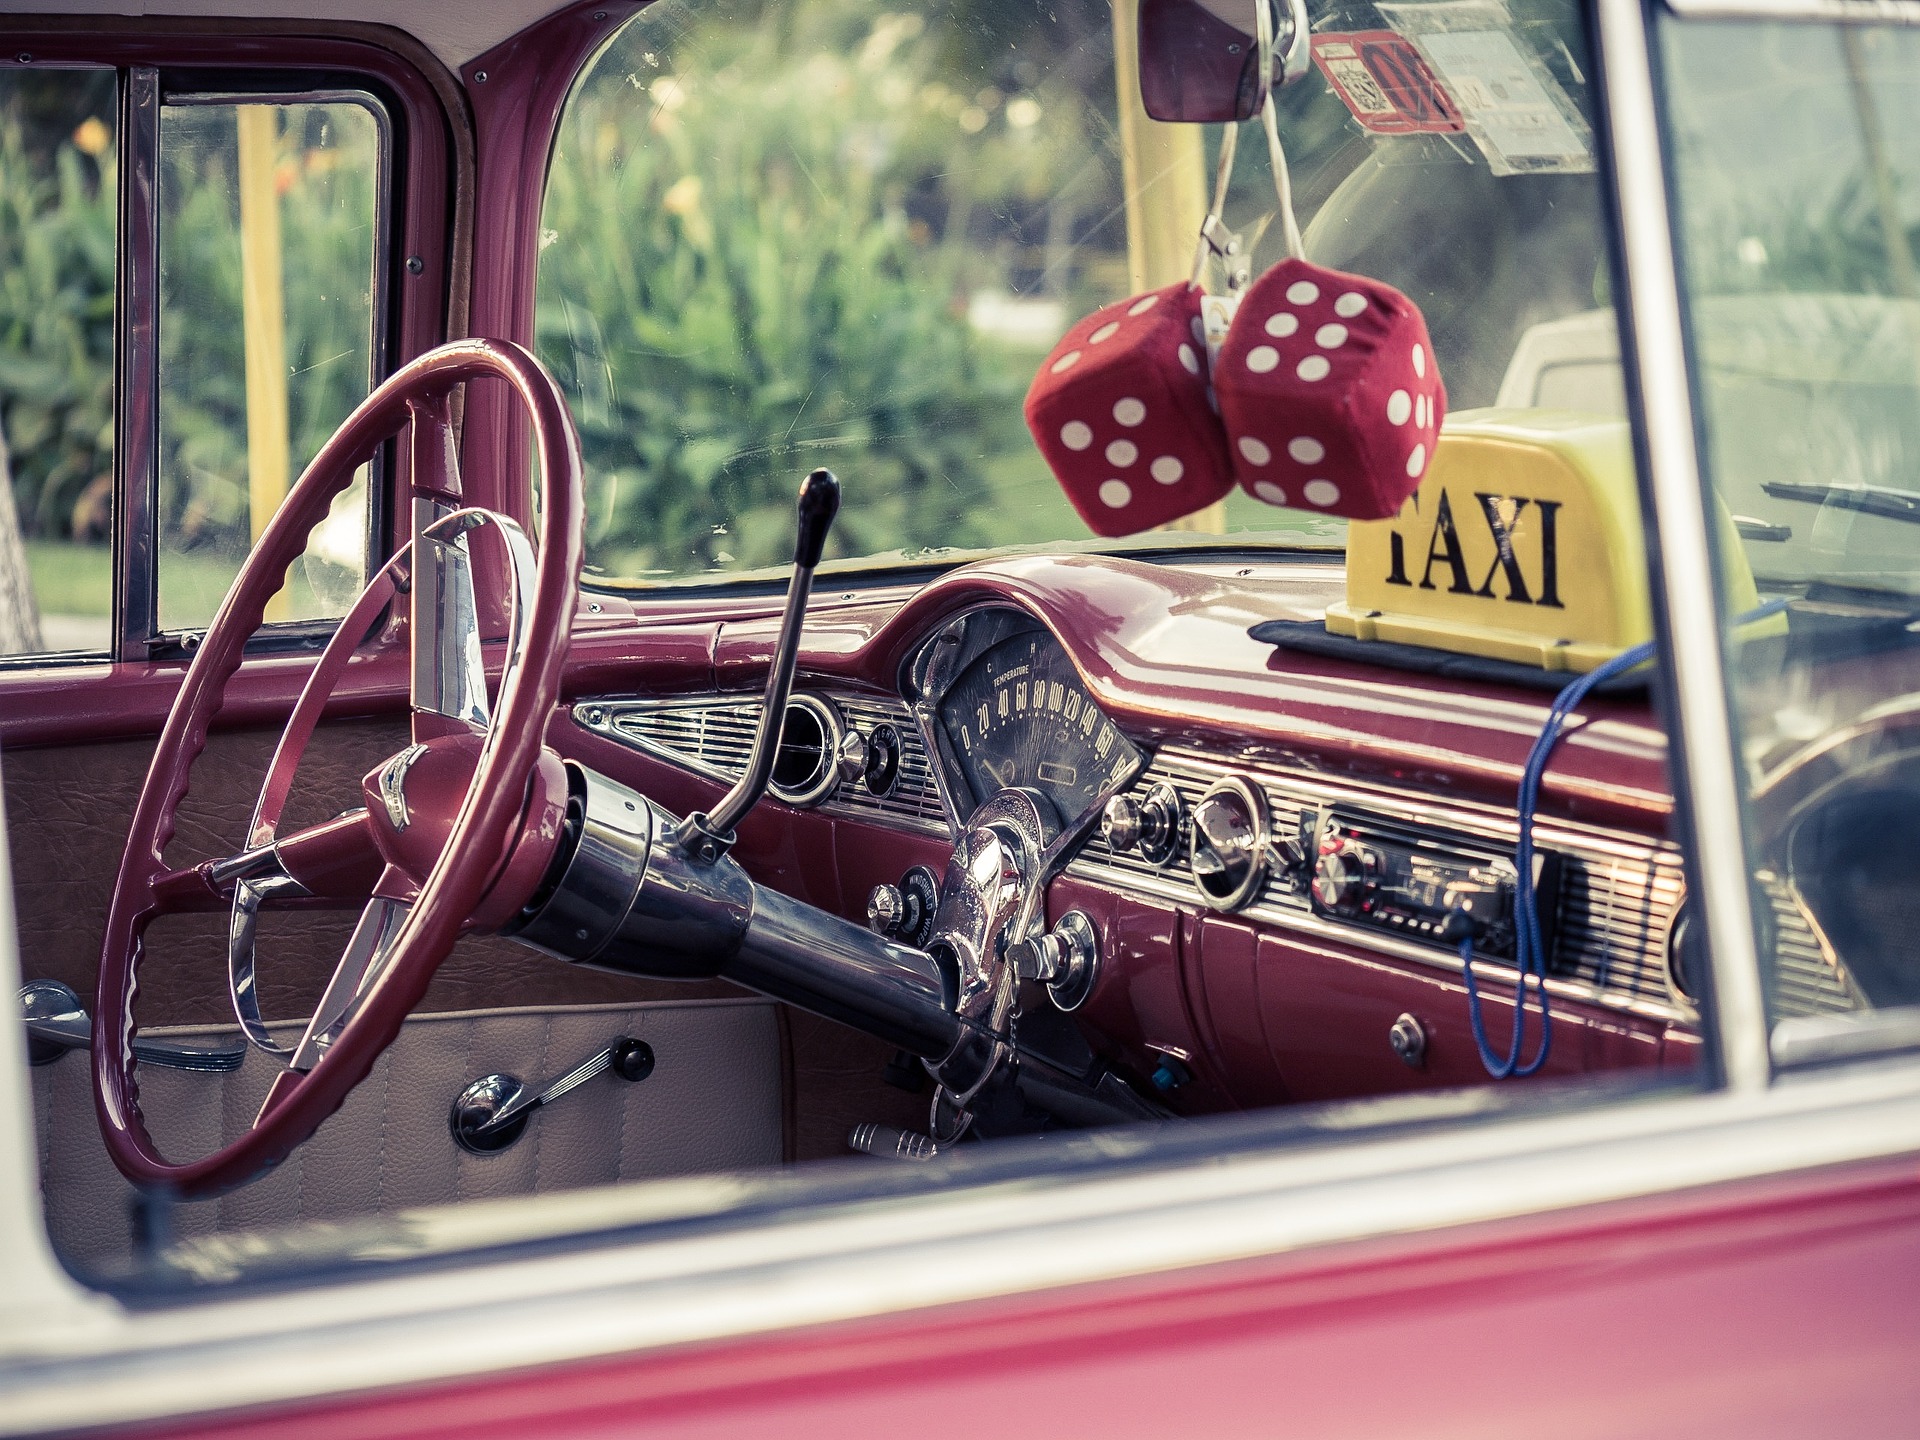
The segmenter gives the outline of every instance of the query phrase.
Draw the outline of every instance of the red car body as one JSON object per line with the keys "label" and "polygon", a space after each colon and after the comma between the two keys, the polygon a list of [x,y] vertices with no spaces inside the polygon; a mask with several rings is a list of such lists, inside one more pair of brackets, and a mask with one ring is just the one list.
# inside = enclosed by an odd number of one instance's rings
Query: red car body
{"label": "red car body", "polygon": [[[451,1237],[384,1271],[345,1242],[294,1286],[166,1297],[86,1295],[26,1233],[36,1222],[25,1166],[0,1214],[18,1290],[0,1303],[0,1428],[141,1435],[524,1436],[780,1434],[1349,1435],[1901,1435],[1920,1427],[1920,1069],[1897,1057],[1755,1083],[1752,1036],[1724,1010],[1699,1028],[1570,1005],[1556,1068],[1569,1086],[1538,1109],[1464,1090],[1453,1114],[1486,1114],[1484,1128],[1457,1130],[1384,1097],[1409,1088],[1387,1057],[1302,1080],[1288,1060],[1303,1045],[1353,1055],[1399,1011],[1462,1004],[1454,979],[1372,972],[1361,946],[1294,947],[1289,982],[1317,999],[1284,1015],[1254,977],[1254,930],[1064,879],[1047,908],[1091,913],[1123,977],[1085,1019],[1136,1059],[1177,1030],[1196,1061],[1195,1112],[1341,1098],[1300,1133],[1225,1119],[1202,1148],[1127,1151],[1062,1175],[989,1168],[902,1219],[850,1179],[781,1183],[678,1220],[596,1201],[580,1228],[507,1227],[471,1254]],[[1004,560],[919,585],[820,598],[800,663],[803,679],[886,693],[912,645],[948,616],[985,599],[1026,609],[1063,635],[1100,705],[1155,743],[1230,736],[1308,757],[1327,773],[1427,788],[1467,804],[1507,805],[1545,702],[1490,723],[1511,692],[1274,652],[1246,637],[1249,620],[1293,615],[1334,578],[1324,566],[1242,587],[1218,574],[1087,559]],[[401,297],[397,362],[457,333],[531,342],[545,155],[579,68],[639,6],[567,5],[448,75],[391,32],[298,22],[0,19],[6,50],[52,63],[348,67],[389,85],[418,127],[404,245],[424,258],[417,300]],[[767,673],[778,598],[594,597],[582,601],[550,743],[565,756],[621,775],[678,814],[712,804],[722,787],[579,730],[565,706],[595,694],[746,690]],[[1691,430],[1657,399],[1664,213],[1641,8],[1606,0],[1597,27],[1610,91],[1610,154],[1638,323],[1645,451],[1657,472]],[[1662,836],[1688,807],[1698,750],[1673,782],[1663,719],[1646,702],[1616,701],[1565,743],[1546,784],[1545,814]],[[180,661],[125,654],[106,664],[0,671],[0,739],[8,750],[57,748],[156,734],[180,684]],[[945,842],[814,816],[760,817],[743,831],[741,856],[758,879],[829,911],[856,917],[868,889],[917,859],[936,865]],[[468,501],[527,514],[521,425],[504,395],[477,389],[465,414]],[[393,715],[406,707],[405,650],[389,635],[356,658],[327,713]],[[293,703],[311,660],[253,657],[239,671],[221,725],[277,723]],[[1675,642],[1676,724],[1694,746],[1722,683]],[[1475,1084],[1480,1065],[1460,1025],[1440,1029],[1421,1089]],[[433,301],[464,266],[471,282],[449,318]],[[1170,952],[1191,956],[1185,980],[1160,994]],[[1715,977],[1753,962],[1719,948]],[[47,868],[16,850],[16,875]]]}

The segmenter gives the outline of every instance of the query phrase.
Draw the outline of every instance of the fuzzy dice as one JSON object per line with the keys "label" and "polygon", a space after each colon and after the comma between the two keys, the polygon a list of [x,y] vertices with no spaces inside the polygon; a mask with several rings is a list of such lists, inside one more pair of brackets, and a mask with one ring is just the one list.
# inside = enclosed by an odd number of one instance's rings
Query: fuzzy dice
{"label": "fuzzy dice", "polygon": [[1417,487],[1433,456],[1447,401],[1424,319],[1412,301],[1384,283],[1287,258],[1269,270],[1245,293],[1212,375],[1235,475],[1248,492],[1267,503],[1364,520],[1392,517]]}
{"label": "fuzzy dice", "polygon": [[1026,398],[1024,413],[1034,440],[1081,517],[1095,533],[1110,537],[1137,532],[1185,516],[1224,497],[1235,479],[1209,389],[1200,291],[1180,283],[1106,307],[1074,326],[1044,362]]}

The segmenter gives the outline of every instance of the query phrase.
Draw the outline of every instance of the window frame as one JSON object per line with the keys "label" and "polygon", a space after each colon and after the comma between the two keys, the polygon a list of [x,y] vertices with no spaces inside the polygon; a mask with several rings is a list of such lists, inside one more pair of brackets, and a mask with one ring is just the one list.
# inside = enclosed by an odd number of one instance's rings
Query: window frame
{"label": "window frame", "polygon": [[[197,627],[168,630],[161,625],[159,603],[160,388],[164,381],[160,347],[160,198],[161,134],[166,110],[244,105],[354,104],[372,115],[377,135],[370,356],[367,394],[388,375],[395,320],[390,305],[397,262],[393,240],[396,203],[396,124],[391,103],[372,86],[346,86],[325,74],[304,85],[283,83],[301,77],[294,69],[269,74],[270,83],[244,89],[174,78],[173,68],[131,67],[123,82],[128,183],[123,185],[123,234],[138,236],[143,246],[132,262],[147,265],[148,284],[141,286],[138,274],[125,273],[122,294],[132,297],[127,329],[116,351],[128,358],[131,373],[121,412],[131,460],[123,472],[116,463],[116,492],[124,498],[125,524],[116,527],[126,563],[115,563],[117,658],[129,662],[190,657],[202,631]],[[384,515],[391,505],[394,446],[387,444],[368,461],[367,574],[386,556]],[[324,644],[334,629],[332,620],[266,621],[248,644],[249,654],[312,649]]]}
{"label": "window frame", "polygon": [[[352,22],[170,18],[33,17],[9,24],[4,64],[46,69],[117,69],[123,93],[135,68],[188,77],[200,88],[244,89],[244,79],[269,69],[280,76],[330,76],[375,95],[391,113],[394,140],[389,177],[386,354],[388,371],[469,330],[477,182],[471,109],[457,79],[424,44],[389,27]],[[167,652],[129,643],[121,617],[129,517],[118,484],[127,443],[120,426],[129,349],[116,341],[115,609],[110,650],[0,657],[0,743],[11,746],[150,735],[165,716],[191,648],[183,644]],[[323,636],[292,626],[257,640],[233,683],[228,720],[292,704],[306,667],[286,662],[317,654]],[[373,511],[371,560],[384,560],[407,525],[408,453],[399,446],[387,468],[386,494]],[[405,704],[406,670],[398,660],[355,668],[357,677],[337,694],[333,708],[383,709]],[[486,481],[493,471],[475,460],[472,490],[481,503],[499,502]],[[383,657],[402,646],[400,630],[390,627],[366,647]],[[125,133],[119,136],[122,186],[129,183]]]}
{"label": "window frame", "polygon": [[[1694,401],[1705,394],[1701,347],[1691,324],[1680,247],[1677,177],[1667,165],[1667,138],[1674,130],[1663,71],[1658,26],[1646,20],[1658,8],[1670,20],[1709,29],[1715,22],[1753,22],[1867,29],[1920,29],[1920,0],[1651,0],[1639,19],[1645,67],[1644,104],[1654,128],[1646,154],[1658,181],[1658,234],[1651,194],[1640,197],[1646,255],[1664,257],[1657,284],[1648,286],[1645,330],[1628,352],[1647,384],[1637,395],[1650,448],[1659,440],[1658,472],[1651,475],[1653,530],[1681,538],[1679,546],[1659,541],[1655,599],[1671,718],[1677,818],[1683,822],[1690,894],[1701,895],[1711,972],[1708,1000],[1724,1082],[1731,1088],[1763,1088],[1823,1068],[1873,1061],[1920,1062],[1920,1005],[1836,1016],[1775,1018],[1767,1001],[1769,958],[1761,954],[1751,867],[1748,785],[1739,749],[1725,639],[1733,624],[1718,577],[1720,551],[1707,505],[1708,436]],[[1711,621],[1688,626],[1675,617],[1688,614]],[[1708,843],[1715,837],[1736,836],[1734,845]],[[1644,321],[1630,295],[1635,327]],[[1601,3],[1602,12],[1629,8]]]}

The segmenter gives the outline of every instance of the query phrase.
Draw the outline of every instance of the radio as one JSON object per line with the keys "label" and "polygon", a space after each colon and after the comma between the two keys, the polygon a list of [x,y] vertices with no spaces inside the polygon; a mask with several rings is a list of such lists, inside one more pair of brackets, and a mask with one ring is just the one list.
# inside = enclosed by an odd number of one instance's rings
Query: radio
{"label": "radio", "polygon": [[[1515,954],[1515,900],[1518,876],[1512,856],[1486,841],[1399,822],[1353,807],[1334,805],[1302,813],[1302,842],[1308,856],[1310,905],[1316,914],[1452,949],[1470,935],[1476,956],[1511,961]],[[1552,852],[1536,850],[1534,857],[1535,894],[1544,952],[1551,956],[1561,857]]]}

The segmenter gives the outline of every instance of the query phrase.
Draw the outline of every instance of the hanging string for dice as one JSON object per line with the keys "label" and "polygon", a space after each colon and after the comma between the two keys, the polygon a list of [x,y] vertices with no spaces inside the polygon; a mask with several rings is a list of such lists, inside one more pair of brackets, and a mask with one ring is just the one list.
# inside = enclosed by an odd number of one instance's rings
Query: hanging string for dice
{"label": "hanging string for dice", "polygon": [[1262,104],[1261,119],[1268,145],[1271,166],[1278,202],[1283,246],[1289,259],[1305,260],[1304,243],[1294,210],[1289,167],[1279,135],[1274,102],[1270,91]]}

